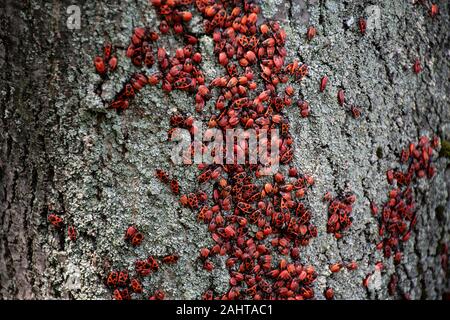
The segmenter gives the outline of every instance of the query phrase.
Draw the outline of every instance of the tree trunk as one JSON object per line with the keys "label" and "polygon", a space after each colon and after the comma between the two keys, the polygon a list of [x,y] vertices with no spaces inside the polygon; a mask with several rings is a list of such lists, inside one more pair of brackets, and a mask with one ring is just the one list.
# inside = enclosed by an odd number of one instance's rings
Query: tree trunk
{"label": "tree trunk", "polygon": [[[0,189],[0,297],[4,299],[79,299],[110,298],[111,294],[103,282],[110,269],[134,269],[134,260],[151,255],[162,256],[176,251],[181,258],[176,265],[164,267],[143,282],[150,292],[161,288],[169,299],[197,299],[209,287],[222,294],[228,289],[228,274],[221,259],[211,274],[203,270],[197,260],[199,248],[213,244],[206,226],[198,223],[194,212],[180,206],[176,197],[154,177],[154,170],[161,167],[180,180],[183,193],[193,188],[199,171],[194,167],[173,166],[170,161],[171,144],[166,141],[170,112],[175,109],[193,113],[193,97],[177,91],[165,95],[156,87],[146,87],[122,115],[107,109],[106,105],[135,69],[124,54],[133,28],[145,24],[157,29],[157,16],[148,1],[77,1],[81,14],[80,29],[69,29],[67,8],[73,3],[5,0],[0,5],[1,128]],[[418,220],[410,239],[403,248],[404,258],[397,266],[375,249],[378,238],[377,222],[370,214],[369,203],[372,199],[380,204],[387,199],[386,169],[399,166],[400,150],[423,135],[438,135],[442,141],[450,139],[449,76],[449,1],[439,0],[439,15],[432,19],[424,6],[407,1],[337,1],[269,0],[262,4],[263,17],[279,20],[287,33],[288,60],[299,59],[310,66],[310,75],[294,88],[311,105],[311,117],[302,119],[294,106],[287,112],[296,148],[294,163],[303,172],[313,175],[317,181],[307,200],[320,235],[301,251],[301,263],[314,265],[318,273],[315,289],[317,298],[321,300],[324,287],[333,286],[337,299],[391,299],[409,295],[414,299],[440,299],[450,286],[448,273],[441,265],[443,245],[450,242],[450,165],[445,155],[433,159],[438,173],[430,180],[421,180],[414,185]],[[347,188],[356,194],[357,200],[353,210],[353,226],[339,242],[326,232],[327,208],[321,199],[327,190],[336,193]],[[117,46],[119,69],[103,82],[95,72],[92,59],[100,53],[105,39]],[[78,241],[70,241],[65,232],[55,230],[46,221],[50,209],[60,212],[65,224],[77,226]],[[207,81],[220,74],[207,36],[200,39]],[[143,245],[134,249],[123,242],[123,233],[129,224],[137,224],[146,236]],[[336,93],[341,88],[345,89],[345,100],[360,106],[363,115],[356,120],[337,103]],[[327,267],[331,262],[357,260],[359,269],[331,275]],[[384,261],[385,269],[375,275],[369,289],[362,286],[363,277],[373,272],[376,261]],[[393,273],[399,276],[399,290],[390,297],[386,288]],[[366,35],[361,35],[357,22],[363,15],[368,21]],[[311,24],[317,28],[317,37],[306,41],[306,30]],[[330,78],[326,92],[317,92],[323,74]],[[411,68],[417,57],[424,69],[416,75]],[[178,42],[163,40],[164,45],[174,48]],[[193,26],[194,32],[201,33],[201,26]]]}

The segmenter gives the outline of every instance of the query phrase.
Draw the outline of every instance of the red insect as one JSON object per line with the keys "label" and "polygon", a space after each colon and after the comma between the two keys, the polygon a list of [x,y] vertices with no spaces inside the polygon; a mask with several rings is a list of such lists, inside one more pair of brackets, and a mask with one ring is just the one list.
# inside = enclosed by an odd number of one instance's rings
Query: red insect
{"label": "red insect", "polygon": [[287,86],[289,87],[286,87],[285,91],[286,95],[291,96],[294,94],[294,88],[291,86]]}
{"label": "red insect", "polygon": [[124,88],[124,94],[127,98],[131,98],[135,96],[135,91],[132,85],[128,83],[127,83]]}
{"label": "red insect", "polygon": [[326,193],[323,198],[323,201],[327,202],[331,202],[333,199],[333,197],[331,193],[330,192],[326,192]]}
{"label": "red insect", "polygon": [[161,75],[158,73],[154,74],[153,74],[149,76],[148,77],[148,84],[152,86],[153,86],[159,83],[161,79]]}
{"label": "red insect", "polygon": [[367,23],[365,19],[361,17],[358,22],[359,29],[362,34],[365,34],[366,32]]}
{"label": "red insect", "polygon": [[170,180],[168,174],[164,171],[160,169],[156,169],[156,175],[158,179],[164,183],[169,183]]}
{"label": "red insect", "polygon": [[125,236],[125,240],[131,240],[133,237],[137,232],[137,231],[136,227],[132,226],[129,226],[126,231]]}
{"label": "red insect", "polygon": [[130,300],[131,298],[130,294],[129,293],[128,288],[124,288],[124,289],[119,291],[120,295],[119,295],[120,297],[121,298],[116,300]]}
{"label": "red insect", "polygon": [[104,60],[107,61],[111,58],[111,55],[112,47],[111,43],[105,43],[103,48],[104,56]]}
{"label": "red insect", "polygon": [[201,63],[202,59],[202,55],[198,52],[197,52],[193,55],[192,59],[194,62],[198,64]]}
{"label": "red insect", "polygon": [[143,234],[139,232],[135,233],[131,240],[131,244],[134,246],[139,246],[142,242],[144,238]]}
{"label": "red insect", "polygon": [[329,268],[332,273],[336,273],[340,271],[342,267],[342,264],[340,263],[336,263],[331,265],[330,264]]}
{"label": "red insect", "polygon": [[49,223],[53,225],[54,227],[58,229],[62,228],[63,224],[63,220],[62,218],[55,214],[49,214],[47,220],[48,218]]}
{"label": "red insect", "polygon": [[325,298],[328,300],[332,300],[334,297],[334,290],[331,288],[327,288],[324,293]]}
{"label": "red insect", "polygon": [[225,233],[225,235],[227,238],[231,238],[235,237],[236,233],[236,232],[233,226],[230,225],[228,226],[224,229]]}
{"label": "red insect", "polygon": [[118,278],[119,276],[117,271],[112,271],[108,274],[107,279],[107,285],[111,287],[116,287],[118,283]]}
{"label": "red insect", "polygon": [[76,241],[77,237],[77,231],[74,226],[69,226],[68,229],[68,236],[71,241]]}
{"label": "red insect", "polygon": [[135,269],[138,275],[139,274],[141,276],[147,276],[154,270],[152,270],[150,262],[146,260],[137,260],[135,263]]}
{"label": "red insect", "polygon": [[203,173],[199,175],[198,179],[199,183],[204,183],[210,180],[212,172],[210,171],[212,170],[207,170],[203,172]]}
{"label": "red insect", "polygon": [[389,184],[393,184],[394,177],[394,173],[392,169],[388,170],[386,173],[387,179]]}
{"label": "red insect", "polygon": [[118,275],[118,279],[117,284],[118,286],[122,286],[123,287],[128,285],[129,280],[129,276],[127,271],[120,271]]}
{"label": "red insect", "polygon": [[396,265],[400,264],[402,257],[402,253],[399,251],[397,251],[394,256],[394,264]]}
{"label": "red insect", "polygon": [[307,38],[309,41],[313,39],[316,35],[317,32],[315,27],[311,26],[309,28],[308,26],[307,34]]}
{"label": "red insect", "polygon": [[[308,102],[300,100],[300,101],[297,102],[298,108],[299,106],[301,116],[304,118],[308,117],[310,112],[310,110]],[[288,131],[288,127],[285,131],[285,132]]]}
{"label": "red insect", "polygon": [[342,106],[343,106],[345,102],[345,98],[344,91],[345,90],[341,89],[338,92],[337,99],[338,97],[338,103]]}
{"label": "red insect", "polygon": [[159,29],[162,34],[167,34],[169,31],[169,27],[166,21],[162,20],[159,26]]}
{"label": "red insect", "polygon": [[320,92],[323,92],[325,89],[328,82],[328,78],[327,76],[323,76],[321,79],[320,86]]}
{"label": "red insect", "polygon": [[189,193],[187,197],[187,203],[191,209],[197,209],[199,204],[198,196],[193,193]]}
{"label": "red insect", "polygon": [[212,290],[207,290],[202,296],[202,300],[213,300],[214,298]]}
{"label": "red insect", "polygon": [[376,216],[378,215],[378,211],[379,211],[377,206],[376,205],[372,200],[370,203],[370,207],[372,215]]}
{"label": "red insect", "polygon": [[130,282],[132,290],[135,293],[141,293],[143,292],[143,288],[141,283],[138,279],[134,278],[130,280]]}
{"label": "red insect", "polygon": [[125,235],[125,239],[126,241],[130,241],[133,246],[139,246],[142,242],[144,238],[144,235],[137,230],[136,227],[132,226],[129,226],[126,231]]}
{"label": "red insect", "polygon": [[375,265],[375,270],[379,270],[380,271],[384,269],[384,264],[380,261],[378,261]]}
{"label": "red insect", "polygon": [[363,279],[363,283],[362,283],[364,287],[368,288],[369,286],[369,285],[371,274],[369,274]]}
{"label": "red insect", "polygon": [[165,293],[163,291],[159,290],[157,290],[153,295],[149,297],[149,300],[164,300],[165,298]]}
{"label": "red insect", "polygon": [[359,108],[355,106],[351,106],[351,111],[353,118],[357,119],[361,116],[361,112]]}
{"label": "red insect", "polygon": [[211,261],[205,260],[207,261],[204,261],[203,265],[203,269],[204,269],[209,272],[210,272],[214,269],[214,265]]}
{"label": "red insect", "polygon": [[346,265],[348,266],[346,266],[349,271],[356,270],[358,267],[357,263],[354,261],[351,262]]}
{"label": "red insect", "polygon": [[389,295],[394,296],[397,290],[398,281],[398,277],[394,274],[393,274],[390,279],[388,286],[388,291]]}
{"label": "red insect", "polygon": [[200,252],[200,256],[202,259],[206,259],[208,258],[210,254],[210,250],[207,248],[202,248]]}
{"label": "red insect", "polygon": [[119,110],[124,110],[128,108],[129,102],[126,100],[119,100],[121,99],[114,101],[110,104],[111,108]]}
{"label": "red insect", "polygon": [[147,262],[149,263],[150,267],[153,270],[151,271],[156,271],[160,268],[159,267],[157,260],[154,257],[150,256],[149,258],[148,256]]}
{"label": "red insect", "polygon": [[439,8],[437,4],[431,4],[430,10],[429,12],[431,17],[435,17],[439,12]]}
{"label": "red insect", "polygon": [[174,179],[172,179],[170,183],[170,186],[173,193],[177,195],[180,193],[180,190],[178,181]]}
{"label": "red insect", "polygon": [[119,289],[115,289],[113,293],[114,299],[117,300],[124,300],[122,296],[121,291]]}
{"label": "red insect", "polygon": [[102,57],[98,56],[94,58],[94,63],[97,73],[101,74],[99,75],[104,75],[106,72],[106,68],[105,63]]}
{"label": "red insect", "polygon": [[413,65],[413,70],[415,74],[417,74],[421,72],[422,70],[422,69],[419,59],[416,59]]}
{"label": "red insect", "polygon": [[179,256],[175,254],[171,254],[173,255],[168,255],[164,257],[163,256],[162,262],[168,264],[173,264],[177,262],[179,258]]}
{"label": "red insect", "polygon": [[113,56],[108,62],[109,69],[110,71],[114,71],[116,69],[118,62],[118,60],[116,56]]}

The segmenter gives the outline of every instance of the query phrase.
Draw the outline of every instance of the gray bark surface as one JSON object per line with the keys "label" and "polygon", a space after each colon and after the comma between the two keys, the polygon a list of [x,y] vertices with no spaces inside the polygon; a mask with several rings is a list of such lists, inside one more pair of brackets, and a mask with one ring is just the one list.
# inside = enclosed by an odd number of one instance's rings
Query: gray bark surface
{"label": "gray bark surface", "polygon": [[[213,244],[206,226],[196,221],[196,213],[180,206],[176,197],[154,177],[154,169],[163,168],[178,178],[184,193],[194,187],[198,170],[194,167],[173,166],[170,161],[171,146],[166,140],[170,113],[174,110],[193,111],[193,97],[179,92],[165,94],[155,87],[146,87],[124,114],[108,111],[105,106],[135,69],[119,48],[119,68],[101,87],[101,97],[97,95],[100,78],[94,71],[93,57],[100,53],[104,40],[126,49],[133,28],[142,25],[157,26],[157,16],[148,1],[80,1],[76,3],[5,0],[0,5],[0,231],[0,299],[109,299],[111,294],[102,281],[109,270],[127,268],[132,270],[135,259],[178,252],[180,259],[175,266],[165,266],[143,282],[148,291],[162,289],[170,299],[198,299],[210,286],[223,293],[228,289],[228,275],[223,260],[215,260],[216,268],[209,274],[197,263],[199,248]],[[399,152],[423,134],[450,140],[449,73],[450,61],[448,1],[439,0],[440,14],[432,20],[425,8],[410,1],[335,1],[269,0],[262,4],[263,16],[280,21],[288,34],[288,56],[306,62],[310,67],[310,76],[294,87],[311,106],[311,116],[303,120],[294,106],[287,112],[295,142],[295,166],[317,179],[308,200],[319,234],[301,253],[301,262],[315,266],[319,276],[315,283],[316,297],[321,300],[324,287],[333,286],[337,299],[392,299],[386,291],[390,277],[395,271],[400,276],[399,292],[407,293],[414,299],[438,299],[450,289],[449,272],[442,269],[440,251],[443,243],[450,243],[450,167],[448,158],[438,157],[435,161],[438,173],[430,180],[421,181],[415,185],[418,223],[405,247],[402,265],[396,266],[375,249],[379,227],[369,210],[369,201],[384,202],[387,197],[386,169],[399,166]],[[353,212],[354,223],[341,241],[326,233],[327,207],[321,200],[326,191],[337,192],[350,189],[358,196]],[[65,222],[77,226],[79,239],[73,243],[49,226],[46,218],[48,205],[62,212]],[[211,39],[202,36],[203,66],[209,81],[222,71],[215,66]],[[123,232],[130,223],[137,224],[146,236],[142,246],[133,249],[123,241]],[[345,89],[346,99],[362,107],[362,117],[356,120],[338,105],[335,94],[340,87]],[[66,9],[72,3],[81,7],[81,29],[68,30]],[[360,268],[331,275],[328,264],[356,259]],[[369,24],[365,37],[359,33],[357,23],[360,16],[371,16],[378,9],[381,16]],[[376,261],[385,261],[386,269],[375,274],[368,290],[362,286],[362,279],[374,270]],[[309,24],[317,27],[318,35],[309,43],[304,34]],[[325,73],[330,79],[326,93],[318,93],[319,80]],[[411,69],[417,57],[425,69],[417,76]],[[178,47],[175,41],[163,40],[172,48]],[[193,26],[194,31],[201,33],[201,26]],[[209,106],[203,113],[213,114]]]}

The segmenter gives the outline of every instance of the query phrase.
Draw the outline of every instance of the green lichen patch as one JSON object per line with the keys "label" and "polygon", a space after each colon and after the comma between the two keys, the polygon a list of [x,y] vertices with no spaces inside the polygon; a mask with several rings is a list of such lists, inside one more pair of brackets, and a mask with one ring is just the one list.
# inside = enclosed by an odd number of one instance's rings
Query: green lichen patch
{"label": "green lichen patch", "polygon": [[441,149],[439,153],[440,158],[441,157],[445,157],[450,159],[450,141],[446,140],[442,140],[441,143]]}

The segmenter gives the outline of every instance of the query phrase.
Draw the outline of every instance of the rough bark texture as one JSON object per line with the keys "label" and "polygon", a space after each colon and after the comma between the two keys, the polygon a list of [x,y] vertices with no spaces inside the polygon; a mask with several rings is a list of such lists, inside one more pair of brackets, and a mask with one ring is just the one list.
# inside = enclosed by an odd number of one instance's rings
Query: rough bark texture
{"label": "rough bark texture", "polygon": [[[212,285],[218,293],[226,290],[228,277],[221,260],[212,274],[202,270],[196,262],[199,248],[212,243],[206,227],[197,223],[194,212],[180,207],[174,196],[154,178],[154,168],[164,168],[181,179],[183,191],[195,184],[196,167],[174,167],[169,158],[171,146],[166,143],[169,113],[175,109],[192,111],[193,98],[179,92],[165,95],[155,87],[145,89],[123,115],[107,111],[103,101],[108,102],[134,68],[119,48],[119,69],[103,85],[101,98],[96,93],[100,79],[93,70],[92,61],[106,38],[119,46],[126,46],[133,28],[142,24],[156,25],[156,15],[146,0],[108,1],[78,1],[81,11],[81,30],[69,30],[66,24],[68,3],[6,0],[0,6],[1,127],[0,136],[0,297],[4,299],[74,298],[79,299],[110,298],[102,278],[110,268],[132,268],[134,259],[152,254],[161,255],[177,250],[181,259],[175,266],[165,267],[144,282],[146,287],[164,290],[169,298],[197,298]],[[326,286],[333,286],[338,299],[389,299],[386,288],[391,274],[396,270],[400,277],[400,292],[409,293],[413,299],[439,299],[449,289],[448,270],[443,270],[440,261],[440,247],[450,241],[450,170],[448,157],[436,158],[437,173],[433,180],[419,182],[415,190],[419,219],[411,239],[404,248],[405,255],[401,266],[386,260],[386,269],[375,275],[367,291],[361,284],[364,275],[373,271],[374,262],[385,259],[375,249],[378,229],[369,209],[369,200],[385,201],[388,188],[384,172],[389,168],[398,166],[399,151],[422,134],[437,134],[443,139],[450,139],[449,76],[449,9],[447,0],[437,1],[441,14],[432,20],[424,8],[409,1],[335,1],[269,0],[262,5],[264,17],[279,19],[287,31],[289,56],[299,58],[311,66],[310,76],[296,87],[311,105],[312,116],[304,120],[294,107],[288,113],[296,145],[295,164],[317,179],[309,200],[319,235],[302,252],[302,262],[315,266],[319,273],[315,286],[318,299]],[[338,241],[326,231],[326,206],[320,201],[326,190],[336,192],[350,188],[357,196],[353,226],[343,239]],[[48,204],[64,212],[64,221],[78,226],[79,240],[74,243],[48,226],[46,218]],[[131,248],[122,241],[123,230],[132,222],[138,224],[147,237],[142,247]],[[346,92],[346,98],[362,107],[362,117],[356,121],[336,103],[336,91],[342,87]],[[329,262],[355,259],[360,265],[359,270],[329,275]],[[210,38],[201,37],[208,80],[215,76]],[[378,9],[380,16],[369,23],[366,36],[361,36],[356,27],[360,16],[371,17]],[[329,75],[330,84],[325,93],[318,94],[318,83],[323,74]],[[306,27],[316,25],[319,34],[310,43],[305,40]],[[425,69],[417,76],[410,69],[417,56]]]}

